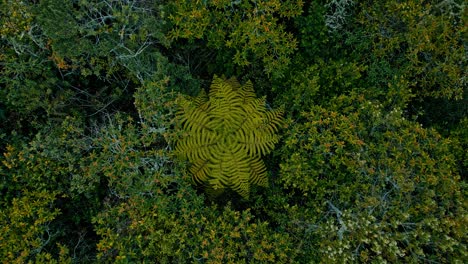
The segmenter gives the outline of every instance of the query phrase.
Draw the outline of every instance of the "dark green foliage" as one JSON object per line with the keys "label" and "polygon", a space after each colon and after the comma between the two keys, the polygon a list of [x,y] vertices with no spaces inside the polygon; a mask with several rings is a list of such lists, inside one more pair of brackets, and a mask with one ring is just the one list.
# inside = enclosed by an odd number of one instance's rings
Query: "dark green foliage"
{"label": "dark green foliage", "polygon": [[466,224],[466,207],[463,194],[463,185],[457,172],[450,142],[431,129],[425,129],[415,122],[405,120],[400,109],[384,110],[380,104],[365,100],[363,96],[353,94],[349,97],[341,96],[332,101],[330,108],[314,107],[302,114],[307,121],[290,126],[282,151],[284,161],[281,165],[281,181],[285,187],[301,194],[304,201],[316,215],[305,222],[309,225],[316,226],[311,233],[317,236],[320,257],[332,261],[347,259],[351,261],[389,261],[418,262],[423,259],[432,260],[448,259],[462,261],[466,256],[466,234],[461,227]]}
{"label": "dark green foliage", "polygon": [[354,62],[349,62],[342,60],[324,62],[321,58],[312,64],[307,64],[307,62],[299,58],[288,71],[287,82],[283,80],[276,80],[275,84],[272,89],[278,93],[276,100],[276,104],[282,104],[291,116],[296,116],[303,111],[306,111],[316,104],[326,104],[330,98],[338,95],[345,94],[360,84],[361,80],[362,74],[367,68]]}
{"label": "dark green foliage", "polygon": [[[468,259],[466,230],[468,138],[466,71],[466,4],[461,0],[434,1],[274,0],[143,1],[139,0],[46,0],[42,1],[0,0],[0,263],[325,263],[348,262],[383,263],[466,263]],[[205,193],[193,187],[193,180],[208,186],[208,194],[231,188],[222,196],[205,198]],[[208,95],[200,88],[209,86],[215,74],[235,76],[242,82],[215,78]],[[280,127],[278,105],[283,107],[287,122]],[[188,164],[175,157],[181,154],[190,160]]]}
{"label": "dark green foliage", "polygon": [[177,0],[170,5],[169,21],[173,24],[173,29],[168,33],[170,39],[187,39],[191,41],[201,39],[209,49],[214,49],[220,52],[218,56],[224,56],[227,52],[230,56],[223,59],[225,63],[237,65],[243,67],[253,64],[258,65],[258,61],[263,61],[261,66],[268,74],[281,76],[283,71],[290,62],[290,56],[296,48],[297,43],[292,34],[286,31],[284,20],[301,15],[303,2],[299,0],[277,1],[211,1],[197,1]]}
{"label": "dark green foliage", "polygon": [[249,210],[241,212],[232,210],[228,206],[224,208],[218,208],[214,206],[206,206],[203,201],[186,182],[180,180],[176,188],[169,193],[160,191],[162,186],[159,182],[144,195],[132,196],[125,200],[108,207],[93,220],[102,240],[97,244],[99,261],[121,262],[150,261],[157,259],[159,263],[180,263],[191,262],[224,263],[286,263],[293,258],[294,249],[288,234],[275,232],[266,222],[255,219]]}
{"label": "dark green foliage", "polygon": [[468,179],[468,123],[468,119],[465,114],[465,117],[458,123],[454,129],[451,129],[450,133],[451,137],[454,141],[453,143],[454,147],[454,154],[456,155],[458,163],[458,167],[460,172],[460,174],[465,181]]}
{"label": "dark green foliage", "polygon": [[44,30],[44,34],[49,38],[50,46],[53,53],[53,60],[58,63],[63,63],[59,67],[68,72],[78,72],[84,76],[93,75],[106,78],[115,81],[122,69],[126,68],[136,76],[131,76],[140,80],[147,79],[152,71],[151,51],[157,53],[151,45],[157,44],[168,45],[162,32],[162,24],[159,15],[161,11],[156,5],[152,6],[144,2],[113,1],[107,2],[83,1],[61,1],[49,0],[40,2],[38,13],[38,22]]}
{"label": "dark green foliage", "polygon": [[[82,129],[81,122],[71,119],[66,119],[61,126],[49,131],[45,130],[46,134],[39,134],[28,146],[8,146],[0,170],[2,193],[1,205],[9,207],[10,202],[24,197],[32,190],[46,193],[51,192],[61,196],[51,207],[55,212],[59,210],[70,215],[65,218],[48,219],[53,221],[48,225],[50,233],[54,233],[54,240],[60,240],[67,236],[66,242],[61,242],[69,248],[75,248],[73,258],[94,258],[87,255],[95,242],[95,236],[91,226],[91,218],[99,212],[104,199],[123,199],[131,195],[149,192],[154,184],[158,182],[167,186],[173,181],[172,177],[166,177],[160,176],[170,169],[166,165],[169,161],[162,148],[147,149],[140,139],[139,131],[130,117],[117,116],[113,117],[108,116],[103,125],[93,125],[87,133]],[[35,250],[25,245],[16,250]]]}
{"label": "dark green foliage", "polygon": [[5,26],[2,31],[1,77],[0,84],[5,87],[0,90],[0,97],[5,105],[6,116],[12,115],[15,122],[23,122],[15,127],[20,127],[25,122],[43,123],[42,117],[48,116],[54,120],[63,120],[63,116],[77,114],[94,115],[104,112],[133,110],[132,94],[139,85],[154,78],[163,78],[166,73],[172,77],[170,88],[184,91],[186,83],[196,90],[196,81],[187,75],[185,68],[179,65],[170,65],[156,47],[168,45],[162,30],[163,24],[157,14],[162,13],[161,6],[140,2],[138,4],[126,1],[97,2],[93,1],[62,1],[48,0],[37,4],[12,1],[12,5],[2,5],[0,9]]}
{"label": "dark green foliage", "polygon": [[[376,85],[376,93],[385,96],[386,83],[395,78],[403,80],[407,85],[406,92],[413,94],[408,111],[409,115],[417,116],[424,125],[444,127],[443,122],[444,118],[433,118],[434,113],[440,113],[453,105],[462,104],[466,101],[466,57],[466,8],[462,1],[423,1],[415,0],[406,2],[390,1],[381,1],[377,4],[365,2],[361,2],[356,6],[353,20],[349,19],[349,25],[341,31],[342,39],[346,44],[348,50],[352,50],[352,58],[369,64],[369,73],[366,77],[366,88]],[[458,123],[461,117],[459,116],[453,122]]]}
{"label": "dark green foliage", "polygon": [[48,40],[37,23],[37,7],[23,1],[4,1],[0,8],[2,28],[1,41],[2,52],[0,56],[1,68],[0,83],[2,87],[0,94],[1,101],[5,106],[8,117],[10,113],[16,117],[14,122],[21,122],[23,118],[30,122],[44,121],[32,116],[46,113],[55,117],[66,112],[65,107],[73,94],[73,92],[63,88],[66,84],[61,77],[58,72],[54,71],[54,65],[51,60],[51,53],[49,47]]}
{"label": "dark green foliage", "polygon": [[328,57],[332,47],[330,47],[331,36],[328,34],[328,30],[325,23],[327,7],[318,1],[310,1],[309,5],[305,7],[304,13],[294,19],[294,25],[297,31],[295,35],[298,40],[298,45],[301,51],[300,54],[305,58],[310,59],[314,59],[318,57]]}

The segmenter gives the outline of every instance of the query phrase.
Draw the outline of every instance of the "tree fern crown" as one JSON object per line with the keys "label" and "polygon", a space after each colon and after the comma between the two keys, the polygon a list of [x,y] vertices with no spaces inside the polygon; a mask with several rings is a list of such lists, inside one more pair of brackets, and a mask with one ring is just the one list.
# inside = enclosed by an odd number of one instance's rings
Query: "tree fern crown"
{"label": "tree fern crown", "polygon": [[204,91],[197,97],[190,99],[185,98],[181,100],[178,116],[180,128],[184,133],[176,145],[176,152],[181,156],[188,159],[191,164],[190,170],[194,182],[205,186],[208,192],[212,194],[221,192],[226,188],[232,189],[245,198],[249,197],[250,184],[267,186],[266,168],[260,157],[272,151],[279,138],[277,132],[282,119],[283,110],[270,110],[266,108],[265,98],[257,98],[250,80],[242,86],[235,78],[227,79],[214,76],[208,96]]}

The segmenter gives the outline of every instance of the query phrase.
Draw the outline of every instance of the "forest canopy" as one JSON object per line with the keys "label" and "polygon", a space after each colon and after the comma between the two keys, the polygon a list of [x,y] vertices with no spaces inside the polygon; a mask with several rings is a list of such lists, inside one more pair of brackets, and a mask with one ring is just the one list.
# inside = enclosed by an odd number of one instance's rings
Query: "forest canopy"
{"label": "forest canopy", "polygon": [[352,0],[197,0],[46,0],[40,1],[0,0],[0,263],[267,263],[468,263],[467,234],[468,105],[467,78],[467,13],[465,0],[356,1]]}

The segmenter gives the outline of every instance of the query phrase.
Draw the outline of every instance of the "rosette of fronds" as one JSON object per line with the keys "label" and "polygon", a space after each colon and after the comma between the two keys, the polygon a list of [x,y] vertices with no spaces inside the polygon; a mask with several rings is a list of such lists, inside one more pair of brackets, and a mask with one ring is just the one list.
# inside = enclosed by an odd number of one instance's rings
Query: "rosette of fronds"
{"label": "rosette of fronds", "polygon": [[281,123],[283,113],[282,109],[273,110],[267,108],[265,97],[257,99],[251,81],[241,86],[235,78],[227,79],[214,76],[208,96],[203,90],[197,97],[189,99],[185,98],[181,99],[178,115],[178,123],[183,133],[176,146],[176,152],[181,156],[188,159],[191,164],[190,170],[194,182],[205,187],[209,194],[218,194],[228,187],[245,198],[249,198],[250,186],[253,184],[266,187],[268,185],[266,169],[261,157],[272,151],[279,138],[276,133]]}

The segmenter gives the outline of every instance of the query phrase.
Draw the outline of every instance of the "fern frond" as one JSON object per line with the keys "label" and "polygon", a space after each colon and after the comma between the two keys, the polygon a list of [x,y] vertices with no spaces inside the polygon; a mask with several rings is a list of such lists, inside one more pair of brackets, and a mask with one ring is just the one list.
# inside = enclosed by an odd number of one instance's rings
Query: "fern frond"
{"label": "fern frond", "polygon": [[218,92],[217,97],[211,100],[211,104],[209,109],[212,119],[210,124],[216,129],[228,130],[230,131],[238,126],[241,120],[243,114],[241,106],[243,105],[241,99],[236,92],[230,89],[226,89]]}
{"label": "fern frond", "polygon": [[214,99],[220,97],[220,94],[227,90],[232,90],[231,86],[224,80],[215,76],[210,87],[209,96],[210,99]]}
{"label": "fern frond", "polygon": [[239,90],[241,87],[240,83],[238,81],[235,77],[232,77],[224,81],[229,85],[230,85],[233,90]]}
{"label": "fern frond", "polygon": [[196,107],[200,107],[208,101],[208,96],[205,91],[203,88],[198,96],[194,97],[193,102]]}
{"label": "fern frond", "polygon": [[211,151],[210,151],[213,147],[217,145],[217,135],[213,133],[208,133],[208,132],[198,137],[191,135],[187,136],[185,139],[178,142],[177,149],[176,149],[178,153],[187,158],[191,161],[198,160],[208,160],[212,158]]}
{"label": "fern frond", "polygon": [[273,110],[270,110],[265,112],[263,121],[259,124],[256,128],[264,133],[268,133],[273,134],[277,132],[282,124],[282,117],[284,112],[283,109],[277,109]]}
{"label": "fern frond", "polygon": [[208,174],[209,176],[208,161],[206,160],[202,160],[200,159],[193,163],[190,169],[188,170],[191,172],[193,181],[198,184],[201,185],[209,179]]}
{"label": "fern frond", "polygon": [[279,137],[276,135],[267,135],[259,136],[254,133],[256,132],[251,132],[244,135],[241,133],[239,133],[240,137],[238,142],[242,147],[243,151],[248,155],[252,157],[265,155],[271,152],[274,148],[275,144],[279,142]]}
{"label": "fern frond", "polygon": [[266,172],[266,168],[264,164],[260,158],[256,157],[255,158],[251,158],[249,165],[249,167],[251,175],[250,179],[250,183],[253,184],[265,187],[268,186],[267,176]]}
{"label": "fern frond", "polygon": [[210,118],[209,114],[199,108],[193,108],[189,110],[191,111],[184,111],[184,112],[180,114],[180,118],[179,120],[182,124],[182,128],[186,131],[190,131],[193,133],[203,133],[213,131],[216,129],[214,127],[210,127]]}
{"label": "fern frond", "polygon": [[248,102],[256,98],[256,95],[253,86],[252,82],[249,80],[244,84],[239,92],[242,97],[244,103]]}

